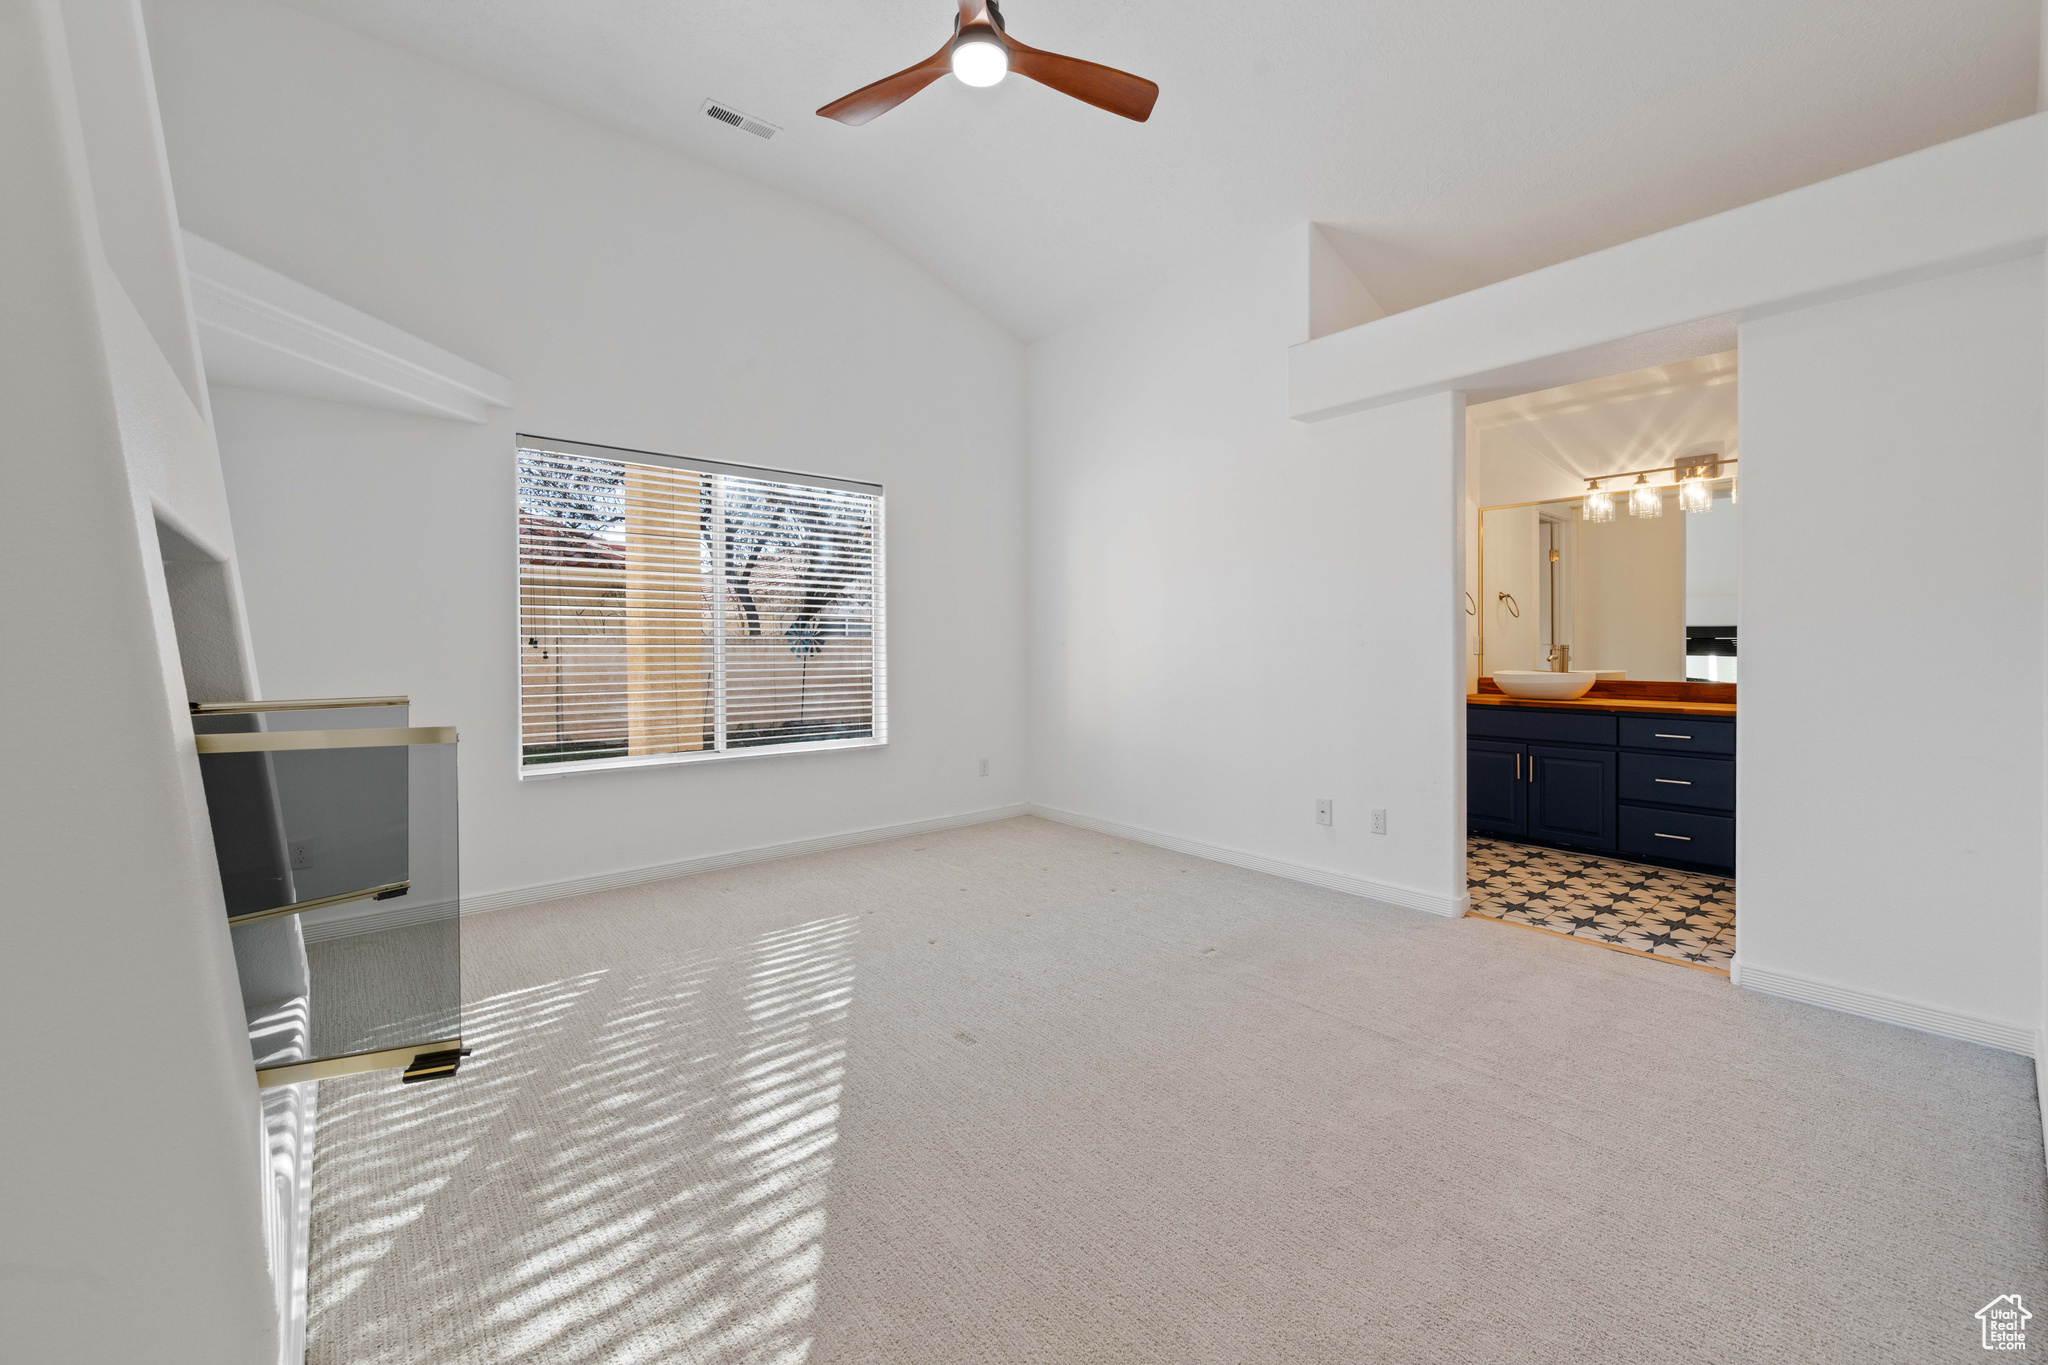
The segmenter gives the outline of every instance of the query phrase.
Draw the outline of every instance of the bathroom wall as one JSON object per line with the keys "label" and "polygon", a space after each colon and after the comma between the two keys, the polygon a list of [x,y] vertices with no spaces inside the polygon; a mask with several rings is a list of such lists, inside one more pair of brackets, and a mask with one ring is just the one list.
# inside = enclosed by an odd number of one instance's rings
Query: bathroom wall
{"label": "bathroom wall", "polygon": [[[1539,500],[1578,501],[1591,477],[1660,467],[1666,469],[1679,455],[1710,451],[1733,458],[1738,452],[1736,353],[1729,351],[1474,405],[1468,409],[1469,488],[1475,506],[1496,508]],[[1683,516],[1669,496],[1665,516],[1651,521],[1632,520],[1623,510],[1616,522],[1580,526],[1581,559],[1575,602],[1587,613],[1570,635],[1576,666],[1625,669],[1634,680],[1683,678],[1684,544],[1696,517]],[[1527,663],[1517,622],[1504,616],[1495,587],[1486,587],[1488,651],[1512,660],[1498,667],[1545,667],[1529,626]],[[1614,478],[1606,487],[1624,500],[1630,480]],[[1498,633],[1513,646],[1496,652],[1490,639]],[[1502,514],[1487,514],[1489,529]]]}
{"label": "bathroom wall", "polygon": [[1685,624],[1711,626],[1740,625],[1740,598],[1741,506],[1724,493],[1716,494],[1711,512],[1685,515]]}
{"label": "bathroom wall", "polygon": [[1577,615],[1573,659],[1578,668],[1624,670],[1630,680],[1678,680],[1684,678],[1685,556],[1687,517],[1677,508],[1675,497],[1666,497],[1663,516],[1640,519],[1619,508],[1612,522],[1578,524]]}
{"label": "bathroom wall", "polygon": [[1483,623],[1481,672],[1488,677],[1498,670],[1528,670],[1548,667],[1542,656],[1540,624],[1541,579],[1546,569],[1540,552],[1539,509],[1532,505],[1494,509],[1483,514],[1482,574],[1474,580],[1474,592],[1484,592],[1479,615]]}
{"label": "bathroom wall", "polygon": [[[1483,507],[1576,497],[1585,492],[1587,478],[1669,466],[1680,455],[1710,450],[1731,458],[1739,454],[1737,356],[1731,352],[1611,376],[1472,406],[1470,447],[1477,494]],[[1627,488],[1626,480],[1608,482],[1610,492]]]}

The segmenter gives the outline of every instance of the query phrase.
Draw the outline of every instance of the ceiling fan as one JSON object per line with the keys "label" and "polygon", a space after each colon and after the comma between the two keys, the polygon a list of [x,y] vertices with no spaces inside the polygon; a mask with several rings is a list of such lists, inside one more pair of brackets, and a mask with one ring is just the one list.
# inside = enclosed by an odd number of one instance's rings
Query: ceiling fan
{"label": "ceiling fan", "polygon": [[1009,36],[997,0],[959,0],[953,37],[933,55],[917,65],[869,85],[819,109],[818,114],[851,125],[862,125],[901,103],[950,71],[970,86],[993,86],[1012,71],[1104,110],[1140,122],[1147,121],[1159,93],[1156,83],[1109,67],[1029,47]]}

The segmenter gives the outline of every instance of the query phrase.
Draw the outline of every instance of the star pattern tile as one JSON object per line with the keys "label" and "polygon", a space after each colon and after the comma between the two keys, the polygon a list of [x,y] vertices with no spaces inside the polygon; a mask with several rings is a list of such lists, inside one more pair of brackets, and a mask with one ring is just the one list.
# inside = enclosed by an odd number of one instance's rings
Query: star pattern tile
{"label": "star pattern tile", "polygon": [[1734,953],[1734,879],[1637,864],[1472,835],[1468,837],[1468,880],[1473,914],[1657,956],[1725,973]]}

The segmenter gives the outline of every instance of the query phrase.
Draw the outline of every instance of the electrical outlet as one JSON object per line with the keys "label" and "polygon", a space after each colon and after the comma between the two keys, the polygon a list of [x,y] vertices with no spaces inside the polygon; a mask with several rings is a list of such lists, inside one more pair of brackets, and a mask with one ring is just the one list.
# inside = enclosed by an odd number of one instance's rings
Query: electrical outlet
{"label": "electrical outlet", "polygon": [[1318,799],[1316,805],[1316,823],[1321,826],[1333,826],[1333,801],[1329,799]]}
{"label": "electrical outlet", "polygon": [[1387,812],[1385,808],[1371,808],[1371,829],[1374,834],[1383,835],[1387,834]]}
{"label": "electrical outlet", "polygon": [[982,757],[979,761],[979,776],[985,778],[990,776],[990,760]]}
{"label": "electrical outlet", "polygon": [[299,840],[289,843],[291,868],[299,870],[311,869],[314,865],[312,845],[310,840]]}

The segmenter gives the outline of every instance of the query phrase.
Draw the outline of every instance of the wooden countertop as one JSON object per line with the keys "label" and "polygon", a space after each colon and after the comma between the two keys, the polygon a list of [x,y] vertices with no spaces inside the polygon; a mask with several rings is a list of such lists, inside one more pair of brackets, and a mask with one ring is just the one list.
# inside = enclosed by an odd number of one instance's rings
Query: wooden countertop
{"label": "wooden countertop", "polygon": [[1522,708],[1608,711],[1623,713],[1686,715],[1735,719],[1737,708],[1735,703],[1694,702],[1671,700],[1589,696],[1574,700],[1535,700],[1515,698],[1495,693],[1467,694],[1467,704]]}

